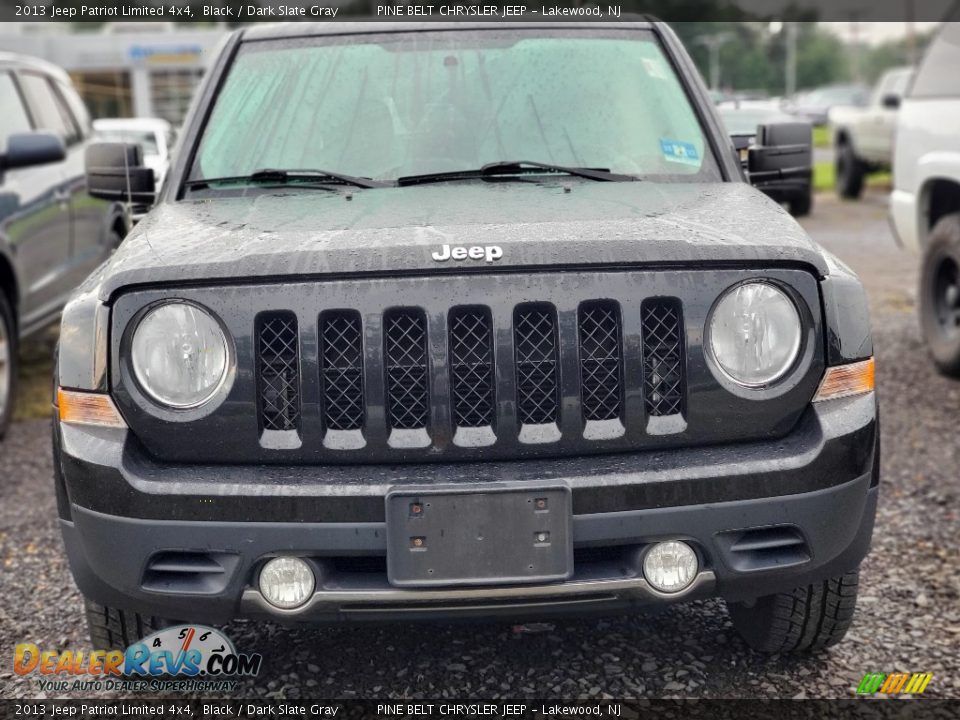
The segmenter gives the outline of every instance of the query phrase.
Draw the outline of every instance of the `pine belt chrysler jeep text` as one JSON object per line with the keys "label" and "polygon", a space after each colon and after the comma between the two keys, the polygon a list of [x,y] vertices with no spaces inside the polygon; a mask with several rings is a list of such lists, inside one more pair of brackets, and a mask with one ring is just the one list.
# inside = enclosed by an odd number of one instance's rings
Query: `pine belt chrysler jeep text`
{"label": "pine belt chrysler jeep text", "polygon": [[690,60],[669,28],[654,22],[600,24],[254,26],[231,35],[205,78],[183,130],[179,150],[159,197],[135,145],[99,144],[87,151],[88,184],[95,196],[154,205],[116,254],[80,288],[64,313],[56,380],[56,484],[65,546],[98,646],[123,646],[167,618],[214,624],[245,616],[293,623],[486,616],[514,619],[575,612],[613,612],[695,598],[722,597],[749,643],[772,652],[821,648],[841,639],[853,616],[859,564],[868,550],[877,500],[879,455],[871,337],[863,288],[851,271],[812,242],[793,218],[749,183],[809,173],[809,126],[765,125],[741,163]]}

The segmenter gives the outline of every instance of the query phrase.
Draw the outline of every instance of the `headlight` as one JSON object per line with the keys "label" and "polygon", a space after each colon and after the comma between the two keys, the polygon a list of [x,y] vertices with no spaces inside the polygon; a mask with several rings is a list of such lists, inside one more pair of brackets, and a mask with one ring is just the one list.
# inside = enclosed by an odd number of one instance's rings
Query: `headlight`
{"label": "headlight", "polygon": [[218,390],[226,377],[228,366],[228,350],[226,337],[218,322],[209,313],[194,305],[183,302],[169,302],[147,312],[140,321],[133,335],[131,354],[133,369],[137,380],[144,391],[162,404],[176,408],[187,408],[197,406],[209,400]]}
{"label": "headlight", "polygon": [[750,282],[730,288],[716,305],[709,320],[709,343],[713,356],[723,372],[739,384],[750,387],[765,385],[783,376],[796,360],[801,345],[801,324],[799,314],[792,300],[782,291],[768,282]]}

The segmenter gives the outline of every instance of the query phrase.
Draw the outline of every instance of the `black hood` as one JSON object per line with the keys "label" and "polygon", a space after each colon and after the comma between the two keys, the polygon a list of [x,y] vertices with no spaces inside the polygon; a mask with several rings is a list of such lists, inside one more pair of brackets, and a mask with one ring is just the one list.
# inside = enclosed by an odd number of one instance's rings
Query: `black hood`
{"label": "black hood", "polygon": [[[821,250],[780,206],[744,183],[680,184],[582,182],[573,180],[548,184],[528,182],[463,182],[396,188],[331,192],[298,190],[166,203],[157,207],[139,224],[109,262],[100,291],[103,300],[128,285],[265,278],[480,271],[585,266],[708,264],[721,265],[805,265],[822,277],[830,272]],[[503,257],[490,263],[484,259],[438,262],[431,257],[444,246],[500,246]]]}

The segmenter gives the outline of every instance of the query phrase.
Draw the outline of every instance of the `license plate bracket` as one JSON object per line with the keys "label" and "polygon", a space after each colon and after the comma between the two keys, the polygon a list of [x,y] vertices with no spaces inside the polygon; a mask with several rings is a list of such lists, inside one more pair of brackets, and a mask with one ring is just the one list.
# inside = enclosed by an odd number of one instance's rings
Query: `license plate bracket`
{"label": "license plate bracket", "polygon": [[525,487],[482,491],[465,489],[393,490],[386,496],[387,558],[388,581],[395,586],[429,586],[540,583],[564,580],[572,575],[573,567],[571,495],[568,487]]}

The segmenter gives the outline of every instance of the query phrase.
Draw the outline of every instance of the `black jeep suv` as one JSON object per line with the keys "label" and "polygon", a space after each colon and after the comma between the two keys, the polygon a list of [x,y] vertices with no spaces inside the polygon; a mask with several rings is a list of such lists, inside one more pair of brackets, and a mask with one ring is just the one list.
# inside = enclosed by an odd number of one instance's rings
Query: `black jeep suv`
{"label": "black jeep suv", "polygon": [[[711,596],[726,598],[736,626],[753,646],[770,651],[817,649],[840,640],[852,620],[860,562],[868,550],[878,494],[878,426],[867,303],[856,276],[812,242],[783,209],[751,187],[690,60],[671,31],[657,22],[613,25],[302,25],[240,29],[225,45],[198,94],[170,177],[153,208],[107,265],[90,278],[65,310],[57,373],[56,484],[65,545],[97,645],[123,646],[154,627],[159,616],[213,624],[247,616],[293,623],[476,616],[537,617],[580,611],[608,612]],[[90,150],[88,186],[102,197],[152,192],[134,147],[105,145]],[[763,129],[766,144],[748,149],[750,179],[791,176],[798,135],[790,124]]]}

